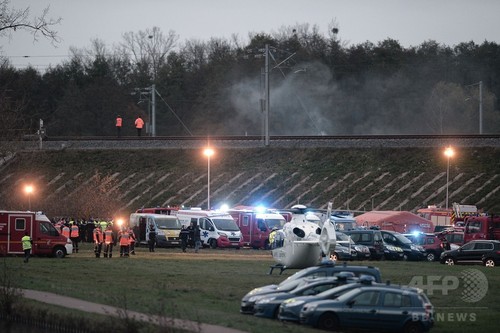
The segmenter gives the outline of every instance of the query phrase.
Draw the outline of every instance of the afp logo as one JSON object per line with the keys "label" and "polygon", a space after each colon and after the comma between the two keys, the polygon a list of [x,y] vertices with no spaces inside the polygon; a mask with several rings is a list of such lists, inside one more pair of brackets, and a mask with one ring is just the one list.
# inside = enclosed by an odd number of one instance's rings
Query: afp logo
{"label": "afp logo", "polygon": [[437,276],[433,275],[427,276],[414,276],[408,285],[423,289],[427,295],[433,295],[438,293],[442,295],[448,295],[449,292],[460,289],[461,291],[461,298],[464,302],[471,303],[478,302],[486,296],[488,289],[488,281],[484,273],[476,269],[467,269],[462,271],[459,277],[455,276]]}

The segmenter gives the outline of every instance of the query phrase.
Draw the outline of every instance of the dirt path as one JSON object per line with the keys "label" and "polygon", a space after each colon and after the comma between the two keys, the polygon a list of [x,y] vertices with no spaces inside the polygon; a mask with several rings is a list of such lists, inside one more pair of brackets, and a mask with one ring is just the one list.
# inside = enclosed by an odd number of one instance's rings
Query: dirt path
{"label": "dirt path", "polygon": [[[21,289],[23,297],[41,302],[92,313],[107,315],[117,316],[125,310],[116,307],[90,302],[70,297],[58,295],[53,293],[25,289]],[[127,310],[128,316],[136,320],[148,322],[159,325],[165,325],[193,332],[206,333],[246,333],[245,331],[208,324],[200,323],[192,321],[165,317],[161,317]]]}

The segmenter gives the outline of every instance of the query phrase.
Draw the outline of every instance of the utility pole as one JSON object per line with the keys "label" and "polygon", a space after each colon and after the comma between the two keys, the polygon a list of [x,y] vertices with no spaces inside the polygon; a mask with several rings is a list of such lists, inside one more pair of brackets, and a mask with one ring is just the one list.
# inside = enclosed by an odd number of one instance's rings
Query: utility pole
{"label": "utility pole", "polygon": [[269,126],[270,98],[269,72],[269,44],[266,44],[265,47],[265,146],[269,146],[270,142]]}
{"label": "utility pole", "polygon": [[483,110],[483,106],[482,87],[482,81],[479,81],[479,134],[483,134],[483,114],[482,116]]}
{"label": "utility pole", "polygon": [[151,136],[154,137],[156,136],[156,91],[155,84],[152,84],[151,88],[152,100],[152,108],[151,127]]}

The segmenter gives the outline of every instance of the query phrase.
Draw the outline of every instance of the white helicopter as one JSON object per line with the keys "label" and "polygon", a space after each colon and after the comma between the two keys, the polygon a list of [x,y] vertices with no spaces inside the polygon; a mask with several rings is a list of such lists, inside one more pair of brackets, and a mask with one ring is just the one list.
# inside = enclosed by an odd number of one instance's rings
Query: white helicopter
{"label": "white helicopter", "polygon": [[316,214],[307,210],[305,206],[299,205],[293,206],[291,212],[293,213],[291,221],[285,224],[282,230],[277,231],[272,252],[273,258],[277,261],[277,265],[271,266],[270,275],[274,268],[279,268],[281,273],[286,269],[300,269],[316,265],[324,261],[328,261],[330,257],[330,252],[335,251],[336,241],[335,229],[329,218],[332,208],[332,203],[329,202],[327,212],[321,218]]}

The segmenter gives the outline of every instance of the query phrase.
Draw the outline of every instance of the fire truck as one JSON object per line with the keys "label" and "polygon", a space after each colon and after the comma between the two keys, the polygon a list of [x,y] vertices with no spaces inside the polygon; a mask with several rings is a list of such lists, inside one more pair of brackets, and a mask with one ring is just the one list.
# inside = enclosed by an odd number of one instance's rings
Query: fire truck
{"label": "fire truck", "polygon": [[489,216],[472,216],[465,219],[464,238],[464,243],[474,240],[486,239],[495,240],[500,240],[500,216],[496,215],[491,215]]}
{"label": "fire truck", "polygon": [[0,211],[0,255],[15,254],[24,254],[22,246],[21,239],[27,232],[33,241],[31,255],[44,255],[62,258],[73,252],[73,246],[71,240],[59,233],[47,217],[42,212],[18,211]]}
{"label": "fire truck", "polygon": [[436,205],[430,205],[426,208],[422,208],[417,210],[417,215],[427,219],[433,222],[435,226],[442,229],[444,227],[456,227],[463,223],[456,223],[459,222],[463,222],[467,216],[478,216],[478,211],[476,205],[464,205],[456,203],[453,203],[451,208],[448,209],[435,206]]}

